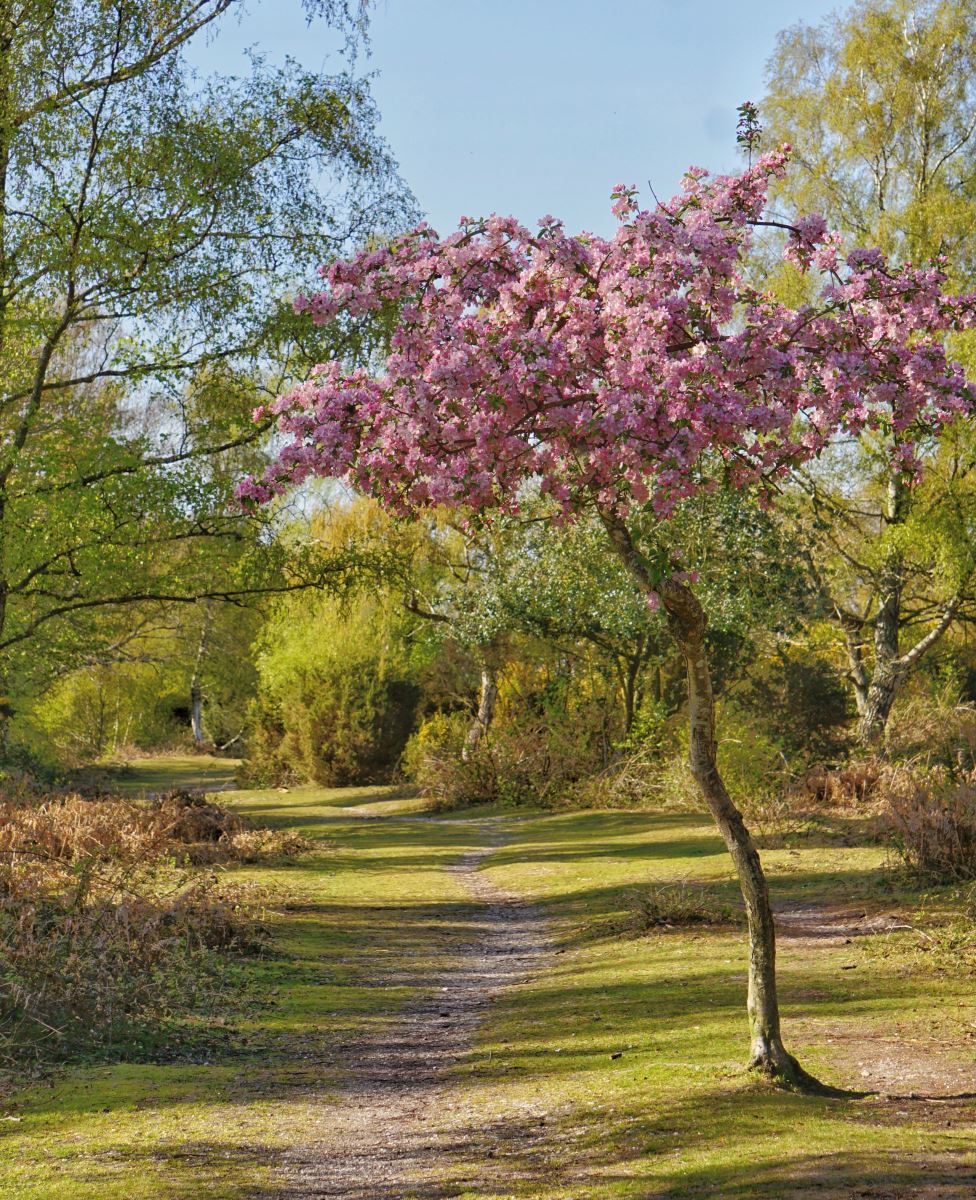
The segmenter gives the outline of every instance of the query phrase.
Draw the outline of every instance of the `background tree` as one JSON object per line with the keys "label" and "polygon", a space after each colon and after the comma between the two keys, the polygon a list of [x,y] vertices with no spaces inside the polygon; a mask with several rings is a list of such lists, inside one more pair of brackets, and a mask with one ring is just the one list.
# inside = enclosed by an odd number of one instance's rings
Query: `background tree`
{"label": "background tree", "polygon": [[390,593],[360,591],[344,601],[332,594],[313,590],[278,599],[257,643],[258,696],[246,773],[258,783],[308,780],[327,786],[388,782],[413,729],[420,696],[419,676],[437,643],[428,623],[407,614]]}
{"label": "background tree", "polygon": [[[971,0],[870,0],[813,26],[801,23],[783,32],[768,66],[768,91],[761,107],[772,139],[791,142],[797,168],[776,187],[776,199],[790,214],[819,210],[833,227],[883,249],[896,261],[920,261],[945,254],[953,286],[971,286],[976,274],[976,44],[972,36],[976,6]],[[929,479],[924,489],[909,489],[901,470],[891,470],[898,433],[884,443],[872,430],[801,473],[797,520],[824,603],[841,635],[865,745],[880,746],[896,694],[927,653],[956,622],[973,614],[976,599],[971,476],[976,455],[972,434],[964,426],[953,434],[951,450],[925,444],[919,452]],[[969,363],[969,344],[965,338],[955,351]],[[796,276],[782,281],[788,291],[797,287]]]}
{"label": "background tree", "polygon": [[[299,285],[309,264],[402,223],[411,203],[375,130],[375,114],[366,84],[348,67],[328,76],[254,61],[246,78],[196,77],[185,64],[184,50],[238,8],[236,0],[106,0],[25,0],[0,4],[0,659],[0,677],[19,694],[39,664],[61,673],[112,641],[114,616],[120,606],[245,594],[277,585],[272,543],[231,504],[231,480],[254,464],[263,435],[248,419],[256,402],[303,373],[311,330],[299,326],[280,296]],[[362,33],[360,9],[309,0],[309,18],[352,46]],[[368,354],[361,330],[347,326],[316,345],[317,356]]]}

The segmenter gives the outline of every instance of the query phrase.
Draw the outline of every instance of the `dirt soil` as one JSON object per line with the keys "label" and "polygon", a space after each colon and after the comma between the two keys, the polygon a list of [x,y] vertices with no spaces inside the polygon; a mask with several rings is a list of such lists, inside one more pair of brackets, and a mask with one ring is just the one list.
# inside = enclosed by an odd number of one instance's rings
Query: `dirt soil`
{"label": "dirt soil", "polygon": [[[801,1019],[791,1021],[790,1028],[798,1042],[808,1036],[831,1047],[832,1064],[847,1076],[851,1086],[879,1093],[871,1105],[880,1109],[894,1104],[893,1112],[901,1112],[901,1102],[915,1102],[910,1107],[915,1121],[952,1121],[948,1109],[956,1105],[968,1106],[976,1096],[976,1067],[973,1060],[972,1031],[933,1025],[931,1017],[921,1013],[918,1020],[887,1023],[877,1029],[862,1021],[834,1019],[827,1023]],[[803,954],[814,954],[823,946],[855,945],[859,938],[913,928],[900,913],[888,911],[871,912],[858,908],[806,904],[785,906],[776,913],[779,946]],[[852,954],[852,963],[840,969],[860,970],[867,969]]]}

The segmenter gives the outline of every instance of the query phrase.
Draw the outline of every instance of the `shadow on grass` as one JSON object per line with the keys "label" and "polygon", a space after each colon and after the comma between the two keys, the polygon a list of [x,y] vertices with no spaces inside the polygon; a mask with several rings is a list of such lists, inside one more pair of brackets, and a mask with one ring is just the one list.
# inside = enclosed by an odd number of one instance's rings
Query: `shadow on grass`
{"label": "shadow on grass", "polygon": [[[341,1195],[347,1200],[401,1200],[405,1197],[444,1200],[448,1197],[525,1200],[556,1195],[582,1200],[590,1194],[639,1196],[648,1200],[899,1200],[971,1200],[976,1190],[976,1168],[964,1159],[968,1147],[896,1152],[885,1144],[844,1147],[846,1123],[858,1120],[871,1136],[875,1131],[862,1104],[834,1104],[820,1148],[798,1148],[796,1125],[817,1120],[825,1102],[798,1097],[784,1106],[784,1097],[757,1090],[727,1094],[703,1093],[653,1114],[621,1110],[594,1123],[591,1114],[575,1112],[554,1123],[539,1126],[524,1117],[451,1129],[451,1139],[430,1156],[421,1145],[397,1156],[397,1169],[388,1183],[376,1180],[335,1190],[331,1159],[317,1157],[312,1146],[290,1165],[300,1167],[300,1180],[266,1188],[245,1184],[239,1200],[306,1200],[314,1196]],[[228,1153],[225,1147],[212,1148],[217,1159]],[[377,1146],[377,1159],[385,1159],[389,1151]]]}
{"label": "shadow on grass", "polygon": [[[872,1101],[786,1095],[760,1085],[699,1090],[677,1099],[653,1095],[596,1113],[577,1109],[546,1127],[545,1138],[527,1144],[525,1118],[509,1119],[458,1135],[467,1158],[493,1164],[479,1186],[467,1186],[466,1197],[497,1197],[499,1180],[513,1179],[511,1194],[520,1198],[558,1194],[583,1198],[598,1188],[602,1196],[618,1185],[622,1195],[668,1200],[745,1198],[841,1200],[924,1200],[970,1200],[976,1192],[976,1168],[971,1161],[968,1141],[910,1152],[891,1148],[891,1123],[918,1124],[919,1110],[899,1114]],[[971,1108],[938,1106],[940,1124],[947,1112],[972,1120]]]}
{"label": "shadow on grass", "polygon": [[[644,854],[632,856],[648,863],[646,878],[628,879],[618,883],[594,884],[565,890],[546,899],[546,906],[551,915],[561,922],[560,943],[566,946],[578,946],[632,939],[635,935],[627,920],[635,911],[635,898],[641,891],[679,881],[674,878],[662,879],[653,873],[654,861],[660,859],[652,845]],[[888,874],[882,867],[852,869],[800,871],[781,874],[769,872],[770,893],[774,909],[793,903],[837,905],[892,903],[900,897]],[[737,913],[742,907],[741,893],[736,879],[698,875],[692,866],[679,882],[706,887],[719,905]],[[642,936],[690,935],[703,936],[709,927],[683,925],[678,922],[673,929],[655,927]],[[744,929],[733,924],[716,927],[716,932],[736,932],[741,938],[745,937]]]}
{"label": "shadow on grass", "polygon": [[[512,1081],[557,1085],[568,1075],[592,1077],[594,1087],[607,1089],[607,1056],[623,1053],[622,1066],[658,1070],[657,1090],[640,1109],[628,1100],[596,1119],[575,1112],[530,1146],[523,1118],[460,1129],[442,1164],[450,1176],[443,1185],[421,1180],[418,1197],[488,1196],[545,1196],[563,1178],[565,1195],[586,1198],[590,1184],[648,1197],[877,1197],[918,1195],[919,1180],[938,1182],[940,1200],[973,1196],[973,1176],[877,1150],[841,1150],[849,1124],[862,1122],[865,1108],[848,1101],[786,1096],[731,1079],[709,1091],[701,1086],[703,1075],[713,1080],[745,1046],[745,943],[740,930],[684,930],[648,933],[649,970],[607,982],[614,948],[596,965],[554,958],[543,976],[513,1000],[503,1000],[492,1034],[504,1049],[495,1059],[485,1046],[466,1061],[480,1085]],[[363,877],[362,902],[295,898],[275,924],[291,956],[259,965],[268,986],[289,998],[277,1011],[255,1015],[248,1041],[219,1065],[234,1072],[234,1103],[243,1106],[299,1099],[326,1105],[341,1090],[343,1102],[356,1105],[359,1084],[345,1072],[365,1038],[375,1045],[418,1036],[417,1027],[396,1015],[417,989],[450,988],[452,954],[481,937],[484,908],[470,901],[369,902],[373,873],[439,869],[472,846],[472,827],[451,821],[349,819],[337,803],[334,816],[310,811],[314,802],[298,796],[274,804],[285,824],[324,830],[342,824],[341,845],[333,850],[326,837],[315,857],[287,868],[293,878],[341,871]],[[601,813],[519,820],[519,842],[494,852],[489,867],[613,859],[647,865],[650,885],[656,862],[687,859],[692,875],[705,857],[725,853],[704,816]],[[791,1014],[833,1019],[854,1003],[860,1016],[918,992],[918,981],[869,971],[839,976],[820,966],[814,972],[781,971],[788,1039]],[[150,1156],[132,1147],[119,1152],[128,1164],[172,1162],[174,1175],[235,1158],[259,1168],[279,1168],[278,1150],[217,1139],[169,1147],[156,1144]],[[589,922],[622,909],[632,881],[568,888],[546,905],[570,929],[562,948],[585,945]],[[775,901],[792,896],[852,899],[877,889],[879,872],[852,869],[794,871],[772,878]],[[239,1197],[343,1195],[349,1200],[391,1200],[413,1194],[405,1180],[337,1193],[316,1189],[315,1160],[300,1190],[260,1192],[242,1181]],[[98,1111],[115,1102],[106,1081],[87,1098],[77,1095],[33,1109],[60,1116]],[[156,1106],[185,1107],[207,1103],[205,1072],[196,1083],[155,1101]],[[176,1177],[159,1195],[186,1200],[197,1193]],[[822,1157],[796,1138],[801,1127],[822,1140]],[[240,809],[264,817],[265,798],[241,802]],[[723,1161],[671,1163],[679,1156],[712,1154]],[[722,896],[737,896],[734,882],[708,880]],[[680,939],[692,957],[671,962],[671,949]],[[790,1001],[799,981],[807,997],[800,1006]],[[307,1130],[286,1131],[300,1146]],[[637,844],[613,840],[646,834]],[[878,1190],[882,1174],[894,1190]]]}

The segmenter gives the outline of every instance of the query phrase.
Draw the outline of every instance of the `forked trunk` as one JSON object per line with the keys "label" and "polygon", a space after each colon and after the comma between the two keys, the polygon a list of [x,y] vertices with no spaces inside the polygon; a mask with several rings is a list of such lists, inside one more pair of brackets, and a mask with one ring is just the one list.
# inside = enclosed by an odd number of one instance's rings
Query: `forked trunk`
{"label": "forked trunk", "polygon": [[823,1090],[822,1085],[806,1073],[784,1046],[781,1035],[775,967],[775,931],[767,884],[759,856],[742,817],[725,788],[718,769],[713,689],[705,648],[705,613],[689,587],[669,580],[655,587],[625,525],[609,515],[603,520],[615,548],[646,594],[658,593],[667,613],[670,629],[683,654],[687,671],[690,731],[690,768],[733,860],[746,910],[749,937],[748,1012],[751,1035],[750,1066],[778,1083],[801,1090]]}
{"label": "forked trunk", "polygon": [[498,691],[496,669],[487,663],[482,670],[477,713],[467,733],[462,751],[462,760],[466,762],[472,757],[481,741],[489,730],[493,721]]}
{"label": "forked trunk", "polygon": [[[887,549],[878,578],[878,609],[874,619],[874,665],[870,676],[858,697],[858,739],[865,748],[876,751],[882,748],[890,714],[902,676],[902,664],[899,658],[904,568],[901,549],[896,545]],[[903,523],[907,504],[906,487],[900,475],[892,474],[888,483],[886,507],[883,516],[885,527],[890,528]]]}
{"label": "forked trunk", "polygon": [[899,679],[894,671],[876,669],[871,679],[869,687],[859,714],[858,731],[858,741],[866,748],[876,751],[880,750],[884,742],[888,722],[897,692]]}

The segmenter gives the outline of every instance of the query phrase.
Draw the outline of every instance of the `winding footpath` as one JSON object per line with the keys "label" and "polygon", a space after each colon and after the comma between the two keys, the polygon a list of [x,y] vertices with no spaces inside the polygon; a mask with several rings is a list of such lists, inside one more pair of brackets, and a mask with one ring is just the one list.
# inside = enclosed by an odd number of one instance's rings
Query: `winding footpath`
{"label": "winding footpath", "polygon": [[422,989],[421,996],[379,1030],[348,1047],[347,1076],[336,1104],[323,1107],[315,1128],[303,1131],[301,1144],[289,1152],[281,1165],[279,1184],[267,1200],[291,1200],[338,1197],[348,1200],[394,1200],[421,1195],[426,1200],[457,1195],[460,1187],[484,1180],[459,1176],[456,1169],[445,1179],[446,1166],[463,1164],[468,1149],[477,1159],[478,1115],[463,1110],[451,1072],[470,1054],[476,1033],[494,996],[542,970],[549,951],[543,920],[536,910],[493,885],[478,869],[502,842],[490,821],[477,823],[492,840],[489,845],[468,853],[448,869],[459,876],[473,903],[469,921],[472,939],[455,952],[442,951],[441,960],[408,981]]}

